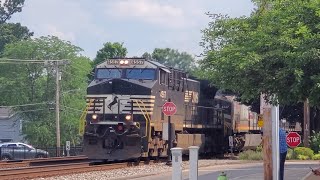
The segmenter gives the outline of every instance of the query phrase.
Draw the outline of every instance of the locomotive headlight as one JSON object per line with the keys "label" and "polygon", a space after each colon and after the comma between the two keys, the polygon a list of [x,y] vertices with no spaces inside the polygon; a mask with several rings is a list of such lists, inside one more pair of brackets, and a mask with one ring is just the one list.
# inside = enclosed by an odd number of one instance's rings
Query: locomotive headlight
{"label": "locomotive headlight", "polygon": [[124,60],[120,60],[120,64],[124,64],[126,62]]}
{"label": "locomotive headlight", "polygon": [[125,60],[124,63],[125,64],[127,65],[129,62],[128,60]]}
{"label": "locomotive headlight", "polygon": [[97,114],[93,114],[92,117],[93,120],[96,120],[98,116]]}
{"label": "locomotive headlight", "polygon": [[127,115],[126,114],[125,119],[129,121],[130,119],[131,121],[131,115]]}

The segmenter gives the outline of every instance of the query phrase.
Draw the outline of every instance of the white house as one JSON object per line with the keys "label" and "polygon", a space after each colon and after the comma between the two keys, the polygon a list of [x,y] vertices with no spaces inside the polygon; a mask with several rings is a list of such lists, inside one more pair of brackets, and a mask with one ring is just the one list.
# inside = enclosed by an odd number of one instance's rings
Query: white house
{"label": "white house", "polygon": [[8,108],[0,108],[0,143],[3,142],[20,142],[23,140],[22,129],[22,120],[19,116],[15,114]]}

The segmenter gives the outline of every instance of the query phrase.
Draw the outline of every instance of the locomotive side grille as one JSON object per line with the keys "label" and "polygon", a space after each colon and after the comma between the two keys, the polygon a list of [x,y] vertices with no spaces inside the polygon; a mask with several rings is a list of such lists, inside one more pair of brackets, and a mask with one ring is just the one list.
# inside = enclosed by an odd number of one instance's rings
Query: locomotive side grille
{"label": "locomotive side grille", "polygon": [[192,91],[185,91],[185,100],[183,101],[188,102],[192,99]]}

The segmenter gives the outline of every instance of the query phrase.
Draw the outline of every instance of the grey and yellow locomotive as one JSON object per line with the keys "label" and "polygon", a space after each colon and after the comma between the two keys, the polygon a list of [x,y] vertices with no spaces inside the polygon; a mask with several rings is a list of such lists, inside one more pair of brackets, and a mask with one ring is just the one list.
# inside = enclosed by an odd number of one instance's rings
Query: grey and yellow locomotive
{"label": "grey and yellow locomotive", "polygon": [[[184,149],[192,145],[200,146],[200,152],[211,153],[221,153],[225,151],[226,137],[231,134],[231,120],[225,120],[223,110],[202,104],[202,100],[207,98],[201,94],[199,81],[188,79],[186,73],[176,69],[164,66],[154,61],[138,58],[122,58],[120,59],[109,59],[95,67],[95,77],[89,85],[87,89],[87,105],[88,109],[86,117],[86,123],[83,136],[84,152],[90,159],[101,159],[110,161],[136,159],[142,157],[158,157],[167,156],[168,140],[168,134],[172,134],[173,144]],[[172,126],[171,133],[168,133],[168,118],[162,113],[162,106],[169,99],[177,105],[177,113],[171,117]]]}

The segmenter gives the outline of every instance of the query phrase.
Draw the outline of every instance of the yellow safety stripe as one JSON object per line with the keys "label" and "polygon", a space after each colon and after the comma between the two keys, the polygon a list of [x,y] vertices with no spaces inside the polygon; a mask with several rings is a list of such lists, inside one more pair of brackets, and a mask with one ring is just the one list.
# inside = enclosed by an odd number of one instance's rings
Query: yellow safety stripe
{"label": "yellow safety stripe", "polygon": [[88,104],[83,111],[81,117],[80,116],[79,129],[79,134],[81,137],[84,133],[85,123],[86,122],[85,119],[90,106],[91,106],[92,102],[93,104],[94,99],[90,99]]}
{"label": "yellow safety stripe", "polygon": [[[144,112],[139,103],[137,100],[134,100],[138,106],[144,117],[146,121],[146,131],[146,135],[142,137],[147,137],[147,133],[148,135],[147,131],[148,132],[151,132],[151,128],[148,128],[148,125],[150,121],[149,119],[150,119],[148,114],[146,109],[145,112]],[[140,101],[144,106],[145,107],[144,103],[140,100]],[[149,136],[148,138],[150,138]]]}

